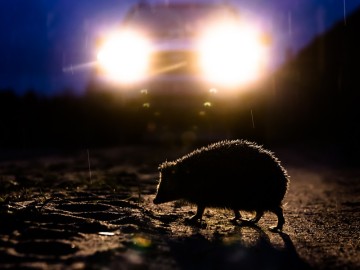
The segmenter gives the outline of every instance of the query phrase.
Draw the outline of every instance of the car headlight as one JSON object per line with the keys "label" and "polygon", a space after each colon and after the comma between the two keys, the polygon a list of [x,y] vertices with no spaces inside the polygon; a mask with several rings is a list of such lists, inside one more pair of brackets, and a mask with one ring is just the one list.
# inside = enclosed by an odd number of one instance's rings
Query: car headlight
{"label": "car headlight", "polygon": [[103,72],[113,80],[122,83],[130,83],[139,80],[144,77],[147,71],[150,52],[150,46],[146,39],[137,33],[128,30],[128,31],[119,32],[110,36],[101,47],[97,56],[98,62]]}
{"label": "car headlight", "polygon": [[200,67],[206,80],[210,82],[227,86],[238,86],[255,80],[259,75],[266,57],[265,52],[265,46],[262,41],[259,33],[250,27],[232,22],[224,22],[220,24],[213,25],[201,36],[199,44],[199,55]]}

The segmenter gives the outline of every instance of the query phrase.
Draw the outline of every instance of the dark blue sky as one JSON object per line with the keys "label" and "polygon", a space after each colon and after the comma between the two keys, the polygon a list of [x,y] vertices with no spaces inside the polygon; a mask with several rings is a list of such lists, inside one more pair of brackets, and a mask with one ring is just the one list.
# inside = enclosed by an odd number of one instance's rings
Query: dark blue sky
{"label": "dark blue sky", "polygon": [[[30,89],[46,94],[56,94],[67,88],[72,88],[78,93],[82,92],[89,79],[91,69],[80,69],[73,72],[63,72],[64,68],[90,62],[95,60],[95,41],[102,31],[112,27],[121,20],[126,10],[136,1],[112,0],[101,0],[95,1],[79,0],[0,0],[0,89],[12,88],[20,94]],[[281,63],[284,59],[284,52],[288,47],[296,52],[308,44],[316,35],[325,31],[338,21],[346,22],[346,16],[360,6],[360,0],[251,0],[235,0],[230,2],[236,3],[240,10],[249,14],[259,20],[273,35],[273,55],[275,63]]]}

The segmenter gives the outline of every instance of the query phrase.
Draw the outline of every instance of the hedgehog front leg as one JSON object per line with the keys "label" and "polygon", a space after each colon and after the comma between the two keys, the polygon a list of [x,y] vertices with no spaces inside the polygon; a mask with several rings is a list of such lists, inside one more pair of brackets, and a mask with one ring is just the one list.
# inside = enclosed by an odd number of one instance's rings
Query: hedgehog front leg
{"label": "hedgehog front leg", "polygon": [[278,221],[277,226],[271,226],[269,229],[274,232],[277,232],[282,231],[285,220],[283,214],[283,210],[280,205],[279,207],[273,209],[272,212],[275,213],[278,219]]}
{"label": "hedgehog front leg", "polygon": [[194,222],[198,221],[196,220],[201,220],[202,218],[203,212],[204,214],[205,207],[200,205],[197,206],[197,211],[195,215],[191,217],[188,221],[193,223]]}

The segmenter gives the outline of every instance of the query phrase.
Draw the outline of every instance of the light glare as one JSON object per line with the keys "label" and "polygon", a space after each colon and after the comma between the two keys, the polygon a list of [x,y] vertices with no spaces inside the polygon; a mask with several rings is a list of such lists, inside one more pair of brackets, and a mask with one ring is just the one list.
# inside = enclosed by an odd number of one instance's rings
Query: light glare
{"label": "light glare", "polygon": [[104,72],[112,79],[118,82],[130,83],[140,79],[145,75],[147,70],[150,51],[150,47],[146,39],[134,32],[130,31],[126,31],[118,33],[111,35],[102,47],[97,56],[99,62]]}
{"label": "light glare", "polygon": [[234,86],[255,80],[259,75],[265,57],[263,44],[261,42],[260,35],[253,29],[247,26],[236,24],[232,22],[225,22],[212,27],[209,31],[205,32],[199,44],[200,64],[205,76],[206,80],[228,86]]}

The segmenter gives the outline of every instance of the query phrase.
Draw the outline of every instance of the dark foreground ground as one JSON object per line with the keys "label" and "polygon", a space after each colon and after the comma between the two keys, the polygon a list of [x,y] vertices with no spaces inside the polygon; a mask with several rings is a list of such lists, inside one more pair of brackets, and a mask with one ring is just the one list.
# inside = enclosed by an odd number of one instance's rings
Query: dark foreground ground
{"label": "dark foreground ground", "polygon": [[0,268],[46,269],[63,269],[260,269],[360,269],[360,187],[359,170],[352,168],[340,167],[324,163],[321,155],[301,154],[294,150],[274,149],[291,176],[291,187],[285,199],[284,213],[286,220],[284,232],[279,234],[268,231],[268,227],[275,224],[276,220],[272,214],[265,214],[257,226],[233,224],[229,221],[233,216],[230,210],[206,209],[203,223],[193,226],[185,225],[184,219],[194,213],[195,207],[177,202],[156,206],[151,203],[156,190],[157,165],[166,159],[170,160],[184,153],[186,149],[149,147],[125,147],[117,149],[89,151],[90,172],[87,149],[77,152],[33,157],[33,152],[20,158],[12,152],[3,153],[0,165]]}

